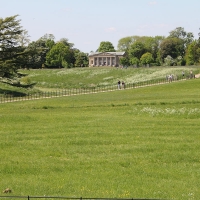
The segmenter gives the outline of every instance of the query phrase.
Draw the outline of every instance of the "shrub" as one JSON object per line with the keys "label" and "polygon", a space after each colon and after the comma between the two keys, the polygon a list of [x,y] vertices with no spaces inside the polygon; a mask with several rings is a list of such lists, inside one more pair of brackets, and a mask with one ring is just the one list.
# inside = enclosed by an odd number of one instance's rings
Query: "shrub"
{"label": "shrub", "polygon": [[28,77],[23,77],[20,79],[20,83],[23,84],[31,84],[31,79]]}

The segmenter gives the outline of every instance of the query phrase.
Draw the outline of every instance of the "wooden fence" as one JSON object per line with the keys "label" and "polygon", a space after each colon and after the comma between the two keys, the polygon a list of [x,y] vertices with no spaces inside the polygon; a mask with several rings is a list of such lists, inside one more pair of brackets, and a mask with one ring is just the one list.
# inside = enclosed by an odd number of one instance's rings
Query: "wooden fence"
{"label": "wooden fence", "polygon": [[[158,200],[158,199],[152,199],[142,198],[144,199],[140,198],[86,198],[78,197],[80,198],[71,197],[67,197],[45,196],[0,196],[0,199],[17,200],[21,200],[19,199],[23,200],[25,199],[30,200],[35,199],[33,200],[48,199],[46,200],[54,199],[52,200],[56,199],[60,199],[59,200],[63,199],[72,200]],[[159,200],[162,200],[160,198]]]}
{"label": "wooden fence", "polygon": [[170,83],[176,81],[183,80],[182,77],[181,78],[177,78],[172,80],[169,80],[168,78],[149,80],[141,82],[129,83],[124,85],[124,88],[121,84],[119,89],[118,86],[119,85],[110,85],[102,86],[98,87],[98,86],[83,88],[66,89],[62,89],[54,91],[48,92],[40,92],[33,94],[29,94],[17,95],[17,96],[11,93],[1,95],[0,99],[0,103],[5,103],[19,101],[34,100],[39,99],[50,98],[67,96],[78,95],[95,93],[106,92],[112,91],[125,89],[129,89],[141,87],[156,85],[161,84]]}

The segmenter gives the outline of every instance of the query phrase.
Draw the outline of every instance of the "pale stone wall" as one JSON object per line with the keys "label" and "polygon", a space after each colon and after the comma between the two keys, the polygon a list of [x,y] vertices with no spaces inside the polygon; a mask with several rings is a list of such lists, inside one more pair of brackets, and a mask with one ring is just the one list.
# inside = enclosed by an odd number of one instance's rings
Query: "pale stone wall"
{"label": "pale stone wall", "polygon": [[119,61],[121,60],[119,59],[125,56],[125,52],[96,52],[98,53],[94,53],[90,55],[89,56],[89,65],[90,67],[97,66],[118,66],[120,65]]}

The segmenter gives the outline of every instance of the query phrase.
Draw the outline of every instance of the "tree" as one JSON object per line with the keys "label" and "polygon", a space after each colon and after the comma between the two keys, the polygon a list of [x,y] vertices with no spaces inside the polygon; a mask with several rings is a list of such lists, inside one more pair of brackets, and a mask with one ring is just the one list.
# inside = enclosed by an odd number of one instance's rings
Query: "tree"
{"label": "tree", "polygon": [[184,39],[185,38],[187,34],[183,27],[177,27],[176,29],[169,32],[170,35],[168,36],[172,38],[177,38]]}
{"label": "tree", "polygon": [[71,48],[75,45],[73,43],[69,43],[67,38],[62,38],[58,41],[60,42]]}
{"label": "tree", "polygon": [[67,46],[63,43],[61,42],[59,42],[55,44],[47,54],[46,57],[46,65],[56,67],[72,67],[70,66],[74,63],[71,63],[71,52],[69,46]]}
{"label": "tree", "polygon": [[49,51],[55,44],[54,40],[48,39],[45,43],[45,45],[48,49]]}
{"label": "tree", "polygon": [[123,38],[121,38],[118,42],[118,47],[117,45],[118,51],[128,51],[129,48],[132,43],[133,45],[133,37],[131,36]]}
{"label": "tree", "polygon": [[163,36],[147,37],[146,36],[142,37],[142,38],[145,45],[145,47],[147,50],[147,52],[151,53],[153,57],[153,58],[155,61],[158,57],[158,53],[160,46],[161,42],[165,39]]}
{"label": "tree", "polygon": [[27,50],[26,52],[27,46],[28,45],[30,41],[29,37],[31,36],[28,35],[28,31],[27,30],[23,30],[21,34],[19,36],[18,34],[18,38],[17,40],[21,49],[21,51],[22,51],[24,52],[20,53],[20,55],[19,55],[17,60],[18,60],[17,64],[18,68],[23,68],[27,66],[27,52],[28,54]]}
{"label": "tree", "polygon": [[194,37],[193,33],[189,32],[186,32],[183,27],[178,27],[174,30],[170,31],[170,35],[167,37],[172,38],[178,38],[182,40],[184,44],[185,48],[192,42]]}
{"label": "tree", "polygon": [[147,52],[148,53],[143,54],[140,59],[142,65],[143,64],[144,65],[149,64],[154,62],[154,61],[153,57],[151,53]]}
{"label": "tree", "polygon": [[99,48],[98,47],[98,52],[115,52],[115,51],[114,47],[112,43],[108,41],[103,41],[102,43],[101,41]]}
{"label": "tree", "polygon": [[[121,51],[127,51],[129,54],[129,59],[130,59],[137,56],[138,60],[144,53],[148,52],[152,54],[153,58],[156,62],[156,65],[160,65],[160,59],[159,54],[158,54],[161,42],[166,38],[163,36],[157,36],[153,37],[147,36],[128,36],[130,37],[126,37],[119,40],[118,45],[118,49]],[[141,50],[141,53],[138,52]]]}
{"label": "tree", "polygon": [[30,42],[29,36],[30,37],[28,34],[28,31],[27,30],[23,30],[21,34],[19,36],[18,34],[18,39],[17,39],[19,43],[20,46],[23,47],[27,46]]}
{"label": "tree", "polygon": [[129,58],[130,59],[133,57],[137,57],[135,58],[140,59],[143,54],[146,53],[147,50],[146,49],[144,43],[136,41],[136,42],[133,43],[130,47],[129,52],[128,50]]}
{"label": "tree", "polygon": [[41,40],[37,40],[36,42],[34,41],[29,44],[25,51],[26,51],[25,58],[26,62],[24,66],[25,67],[29,69],[30,68],[41,68],[44,63],[45,63],[46,59],[46,53],[48,52],[48,48],[46,48],[45,43],[44,44]]}
{"label": "tree", "polygon": [[164,59],[165,58],[169,55],[174,59],[175,59],[179,56],[184,56],[184,45],[181,39],[177,38],[167,38],[163,40],[160,45],[160,49],[159,52],[163,63]]}
{"label": "tree", "polygon": [[140,62],[138,58],[137,57],[133,57],[131,58],[130,59],[130,63],[131,65],[135,65],[138,66]]}
{"label": "tree", "polygon": [[37,44],[38,42],[39,46],[45,48],[49,50],[55,45],[55,41],[53,40],[55,40],[55,36],[52,34],[46,34],[43,36],[38,40],[37,39]]}
{"label": "tree", "polygon": [[140,37],[142,36],[129,36],[124,38],[123,38],[118,41],[118,50],[121,51],[128,51],[131,45],[134,43],[138,41],[144,43],[145,43],[143,39],[148,37],[144,36]]}
{"label": "tree", "polygon": [[78,51],[80,50],[76,50],[75,53],[75,67],[84,67],[88,66],[89,62],[88,58],[88,54],[87,54],[83,52]]}
{"label": "tree", "polygon": [[173,58],[169,55],[165,58],[164,59],[164,65],[167,66],[173,66],[175,62]]}
{"label": "tree", "polygon": [[41,68],[45,67],[46,57],[46,55],[55,44],[54,39],[55,38],[53,34],[45,34],[45,35],[41,37],[36,41],[31,42],[26,48],[25,50],[24,59],[24,66],[21,67],[32,68]]}
{"label": "tree", "polygon": [[189,46],[188,44],[188,47],[186,51],[186,64],[189,65],[194,65],[195,63],[199,63],[200,61],[200,47],[197,41],[193,41]]}
{"label": "tree", "polygon": [[127,57],[123,57],[119,59],[121,60],[119,61],[122,66],[127,66],[125,67],[129,66],[129,59]]}
{"label": "tree", "polygon": [[23,50],[20,45],[18,40],[23,31],[21,26],[20,24],[20,20],[17,20],[18,15],[14,15],[14,16],[4,18],[0,18],[0,76],[3,77],[12,77],[17,71],[20,66],[18,65],[19,59],[18,59],[23,52]]}
{"label": "tree", "polygon": [[46,61],[46,55],[54,45],[55,43],[53,39],[54,39],[54,36],[51,34],[46,34],[40,38],[36,41],[31,42],[26,48],[25,52],[27,53],[23,56],[26,57],[23,59],[27,62],[23,65],[27,68],[42,68],[44,65]]}

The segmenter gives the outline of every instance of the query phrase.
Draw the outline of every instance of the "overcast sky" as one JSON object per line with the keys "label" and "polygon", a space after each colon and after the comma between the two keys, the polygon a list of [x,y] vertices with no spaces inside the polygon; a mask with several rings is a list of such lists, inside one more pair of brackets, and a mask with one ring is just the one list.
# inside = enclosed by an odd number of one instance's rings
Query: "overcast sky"
{"label": "overcast sky", "polygon": [[86,53],[92,51],[96,51],[101,41],[110,41],[116,49],[119,40],[124,37],[136,35],[143,36],[154,36],[159,35],[164,36],[168,36],[170,31],[178,27],[183,27],[186,32],[192,32],[197,39],[200,26],[200,16],[199,12],[200,8],[200,0],[0,0],[0,19],[18,14],[19,15],[18,19],[21,19],[21,24],[29,33],[31,41],[35,41],[47,33],[55,36],[56,42],[62,38],[67,38],[69,42],[74,43],[74,47],[77,48]]}

